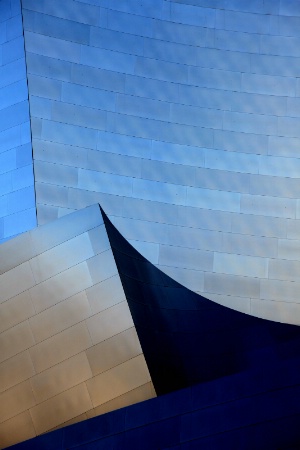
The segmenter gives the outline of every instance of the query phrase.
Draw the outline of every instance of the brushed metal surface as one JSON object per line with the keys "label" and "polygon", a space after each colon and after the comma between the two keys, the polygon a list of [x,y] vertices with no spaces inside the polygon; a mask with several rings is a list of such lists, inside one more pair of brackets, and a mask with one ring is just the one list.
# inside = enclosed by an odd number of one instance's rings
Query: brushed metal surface
{"label": "brushed metal surface", "polygon": [[82,322],[56,335],[51,337],[40,343],[30,348],[30,353],[35,369],[37,373],[47,369],[72,356],[83,351],[91,346],[92,342],[87,328],[84,322]]}
{"label": "brushed metal surface", "polygon": [[92,405],[88,391],[84,382],[30,409],[30,413],[37,433],[39,434],[49,430],[56,426],[85,412],[92,408]]}
{"label": "brushed metal surface", "polygon": [[94,407],[107,402],[150,381],[150,378],[147,366],[143,355],[140,355],[99,375],[86,382]]}
{"label": "brushed metal surface", "polygon": [[94,345],[117,334],[133,326],[133,323],[130,311],[126,300],[107,309],[91,317],[86,320],[87,325]]}
{"label": "brushed metal surface", "polygon": [[29,319],[30,326],[36,342],[40,342],[82,321],[91,315],[91,312],[85,291],[83,291],[53,306]]}
{"label": "brushed metal surface", "polygon": [[35,313],[28,290],[8,300],[0,305],[0,333],[12,327],[25,320],[31,316],[35,314]]}
{"label": "brushed metal surface", "polygon": [[0,392],[5,391],[13,386],[18,384],[27,379],[31,378],[35,373],[35,372],[28,350],[20,353],[13,357],[6,360],[0,364]]}
{"label": "brushed metal surface", "polygon": [[135,328],[133,327],[118,334],[86,350],[87,357],[93,374],[93,376],[106,371],[142,353],[142,351]]}
{"label": "brushed metal surface", "polygon": [[66,360],[61,363],[54,366],[31,378],[30,380],[33,392],[36,399],[37,403],[41,403],[49,398],[53,397],[62,392],[67,390],[76,385],[81,383],[87,379],[92,378],[92,374],[88,360],[85,351]]}

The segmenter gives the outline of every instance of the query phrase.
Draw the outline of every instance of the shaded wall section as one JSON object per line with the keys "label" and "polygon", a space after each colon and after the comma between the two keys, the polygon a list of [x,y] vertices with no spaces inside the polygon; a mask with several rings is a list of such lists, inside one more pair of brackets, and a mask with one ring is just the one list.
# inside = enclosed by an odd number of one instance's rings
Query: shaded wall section
{"label": "shaded wall section", "polygon": [[36,226],[36,215],[34,185],[32,153],[27,81],[21,8],[19,0],[0,0],[0,7],[0,243],[18,234],[28,230]]}
{"label": "shaded wall section", "polygon": [[134,326],[106,233],[99,207],[95,205],[23,234],[0,245],[0,447],[3,448],[14,443],[25,440],[60,426],[80,421],[126,405],[141,401],[156,395]]}
{"label": "shaded wall section", "polygon": [[300,105],[299,76],[300,46],[300,13],[297,2],[275,0],[271,2],[257,1],[246,5],[244,0],[208,2],[204,0],[168,1],[65,0],[63,6],[59,0],[22,0],[32,122],[38,221],[42,224],[74,210],[99,202],[122,233],[145,256],[167,274],[194,291],[220,303],[253,315],[283,322],[300,323],[299,288],[300,237],[299,233]]}

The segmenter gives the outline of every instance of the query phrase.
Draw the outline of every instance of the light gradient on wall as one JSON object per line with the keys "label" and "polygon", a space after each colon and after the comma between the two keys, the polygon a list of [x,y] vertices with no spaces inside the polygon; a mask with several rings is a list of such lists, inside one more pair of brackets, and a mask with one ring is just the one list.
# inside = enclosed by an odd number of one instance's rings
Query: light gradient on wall
{"label": "light gradient on wall", "polygon": [[28,230],[36,226],[36,215],[31,138],[27,82],[23,30],[20,0],[1,0],[0,5],[0,243],[18,234]]}
{"label": "light gradient on wall", "polygon": [[68,424],[78,422],[115,409],[156,396],[128,306],[107,236],[99,206],[95,205],[23,234],[1,245],[0,252],[0,448],[5,447]]}
{"label": "light gradient on wall", "polygon": [[96,202],[101,203],[115,225],[154,264],[186,286],[220,303],[257,316],[300,324],[300,309],[298,300],[300,241],[299,228],[300,110],[299,84],[300,38],[299,34],[300,14],[296,1],[255,2],[247,4],[242,0],[210,2],[206,0],[146,1],[66,0],[63,5],[57,0],[22,0],[32,122],[38,218],[40,224],[53,220],[62,215]]}

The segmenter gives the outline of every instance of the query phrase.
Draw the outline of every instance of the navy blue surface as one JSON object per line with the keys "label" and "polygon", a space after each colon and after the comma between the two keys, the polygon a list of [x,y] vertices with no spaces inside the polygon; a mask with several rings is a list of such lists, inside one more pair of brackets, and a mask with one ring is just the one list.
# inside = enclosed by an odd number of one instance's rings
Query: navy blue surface
{"label": "navy blue surface", "polygon": [[163,273],[136,251],[111,223],[102,210],[105,225],[129,306],[156,391],[160,395],[198,383],[208,381],[257,367],[278,368],[286,359],[298,356],[300,348],[300,327],[261,319],[221,306],[187,289]]}

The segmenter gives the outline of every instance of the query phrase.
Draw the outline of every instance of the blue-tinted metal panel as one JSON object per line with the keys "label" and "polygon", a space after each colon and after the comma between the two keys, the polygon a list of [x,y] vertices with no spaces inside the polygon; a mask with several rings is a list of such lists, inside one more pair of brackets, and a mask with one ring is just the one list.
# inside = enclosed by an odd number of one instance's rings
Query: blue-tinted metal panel
{"label": "blue-tinted metal panel", "polygon": [[0,214],[2,218],[1,229],[1,241],[30,229],[36,226],[35,200],[32,151],[29,121],[29,113],[28,94],[25,63],[23,28],[20,2],[16,0],[6,0],[0,2],[0,121],[0,178]]}

